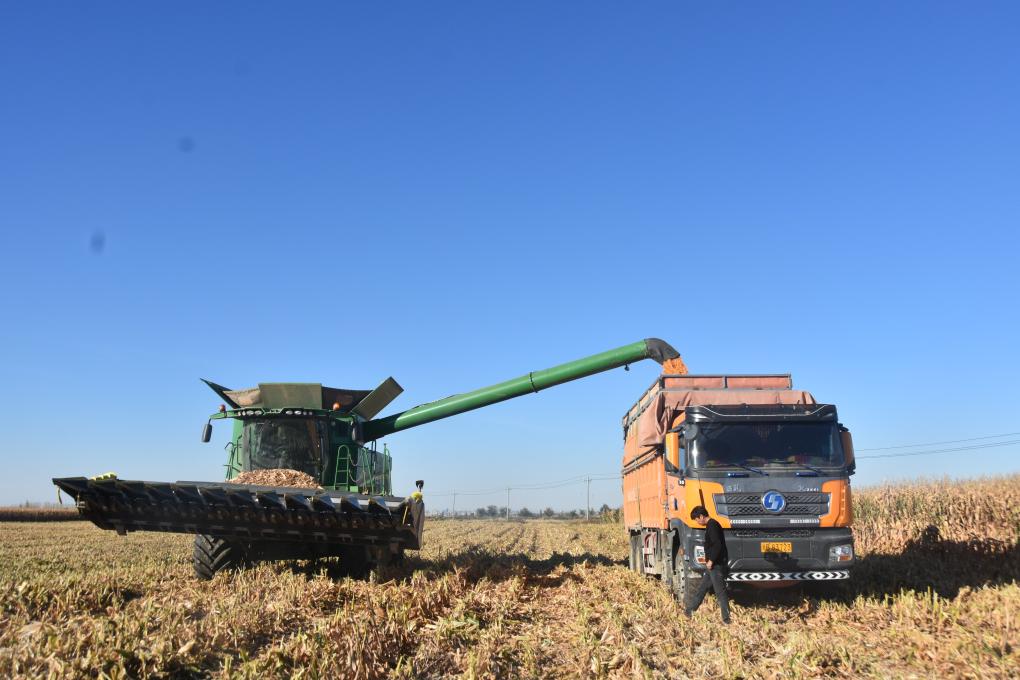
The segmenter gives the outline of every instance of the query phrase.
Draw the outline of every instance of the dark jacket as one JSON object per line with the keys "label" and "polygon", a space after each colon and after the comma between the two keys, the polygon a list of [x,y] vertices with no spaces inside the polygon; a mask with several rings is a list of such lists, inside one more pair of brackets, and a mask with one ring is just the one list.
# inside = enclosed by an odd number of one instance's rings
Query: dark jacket
{"label": "dark jacket", "polygon": [[726,568],[728,561],[728,554],[722,527],[715,519],[709,519],[705,531],[705,536],[704,543],[706,559],[712,561],[714,565],[720,565]]}

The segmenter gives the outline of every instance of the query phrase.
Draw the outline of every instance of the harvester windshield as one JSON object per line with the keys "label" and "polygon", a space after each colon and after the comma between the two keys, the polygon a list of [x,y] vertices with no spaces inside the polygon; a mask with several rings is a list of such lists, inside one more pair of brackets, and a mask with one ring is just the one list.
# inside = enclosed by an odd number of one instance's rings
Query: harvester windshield
{"label": "harvester windshield", "polygon": [[836,422],[758,422],[724,423],[703,422],[698,424],[697,433],[691,442],[692,461],[695,468],[706,468],[747,465],[756,466],[795,464],[819,467],[843,467],[845,462]]}
{"label": "harvester windshield", "polygon": [[319,479],[323,459],[322,455],[323,425],[314,419],[286,417],[282,418],[249,418],[244,420],[240,445],[240,459],[242,471],[278,468],[283,468],[301,471]]}

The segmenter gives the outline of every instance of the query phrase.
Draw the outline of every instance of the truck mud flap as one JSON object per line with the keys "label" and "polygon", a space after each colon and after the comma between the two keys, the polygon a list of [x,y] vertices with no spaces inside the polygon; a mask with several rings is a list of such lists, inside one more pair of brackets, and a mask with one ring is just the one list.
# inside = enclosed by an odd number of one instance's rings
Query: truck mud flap
{"label": "truck mud flap", "polygon": [[211,535],[261,541],[398,544],[407,549],[420,548],[425,504],[418,498],[401,498],[290,488],[198,482],[154,482],[70,477],[52,479],[55,485],[74,499],[81,516],[103,529],[113,530],[123,535],[131,531],[154,531]]}

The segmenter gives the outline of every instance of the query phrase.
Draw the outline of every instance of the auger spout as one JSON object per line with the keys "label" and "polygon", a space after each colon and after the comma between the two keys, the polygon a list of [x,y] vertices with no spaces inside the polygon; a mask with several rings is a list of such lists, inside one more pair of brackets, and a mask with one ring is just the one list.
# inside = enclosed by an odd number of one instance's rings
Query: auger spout
{"label": "auger spout", "polygon": [[364,437],[367,442],[398,431],[421,425],[545,389],[643,360],[652,359],[661,364],[679,358],[679,353],[665,341],[655,338],[649,338],[628,345],[542,370],[532,372],[513,379],[476,390],[420,405],[403,412],[364,423]]}

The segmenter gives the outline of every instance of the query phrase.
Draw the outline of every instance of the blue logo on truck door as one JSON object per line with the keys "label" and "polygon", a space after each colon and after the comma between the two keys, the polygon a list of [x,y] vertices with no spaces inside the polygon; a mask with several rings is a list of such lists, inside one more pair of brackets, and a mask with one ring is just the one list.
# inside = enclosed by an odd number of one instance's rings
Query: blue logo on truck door
{"label": "blue logo on truck door", "polygon": [[762,505],[765,510],[774,513],[782,512],[786,505],[786,500],[782,494],[776,491],[767,491],[762,497]]}

